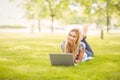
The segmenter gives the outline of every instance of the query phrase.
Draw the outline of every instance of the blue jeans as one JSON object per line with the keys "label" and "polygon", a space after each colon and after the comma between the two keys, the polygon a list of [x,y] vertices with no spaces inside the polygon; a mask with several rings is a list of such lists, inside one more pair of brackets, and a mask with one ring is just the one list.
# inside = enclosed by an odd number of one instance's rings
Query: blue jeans
{"label": "blue jeans", "polygon": [[86,51],[84,52],[86,52],[88,57],[91,56],[91,57],[94,56],[94,53],[92,49],[88,43],[87,44],[86,37],[84,37],[81,41],[85,43],[86,47]]}

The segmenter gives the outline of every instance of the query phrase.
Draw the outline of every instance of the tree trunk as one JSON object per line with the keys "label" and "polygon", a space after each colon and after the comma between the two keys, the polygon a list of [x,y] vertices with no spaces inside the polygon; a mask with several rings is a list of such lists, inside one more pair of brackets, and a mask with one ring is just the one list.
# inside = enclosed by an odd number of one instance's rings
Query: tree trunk
{"label": "tree trunk", "polygon": [[34,21],[33,19],[31,26],[31,33],[35,32],[34,31]]}
{"label": "tree trunk", "polygon": [[40,33],[41,31],[40,20],[38,20],[38,29]]}
{"label": "tree trunk", "polygon": [[102,28],[101,33],[101,39],[105,38],[104,37],[104,32]]}
{"label": "tree trunk", "polygon": [[109,7],[110,9],[110,4],[109,0],[107,0],[107,10],[106,14],[107,22],[107,32],[109,32],[110,22],[110,14]]}
{"label": "tree trunk", "polygon": [[110,23],[110,19],[108,15],[107,17],[107,32],[109,32]]}
{"label": "tree trunk", "polygon": [[52,17],[51,29],[51,32],[55,31],[54,30],[53,26],[54,22],[54,16],[50,16]]}

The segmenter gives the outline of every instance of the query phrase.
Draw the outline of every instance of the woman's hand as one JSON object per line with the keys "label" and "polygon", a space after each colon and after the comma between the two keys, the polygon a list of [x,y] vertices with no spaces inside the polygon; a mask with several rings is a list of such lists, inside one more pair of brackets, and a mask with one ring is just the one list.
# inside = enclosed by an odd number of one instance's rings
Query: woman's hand
{"label": "woman's hand", "polygon": [[75,59],[76,63],[81,62],[80,60],[76,60]]}

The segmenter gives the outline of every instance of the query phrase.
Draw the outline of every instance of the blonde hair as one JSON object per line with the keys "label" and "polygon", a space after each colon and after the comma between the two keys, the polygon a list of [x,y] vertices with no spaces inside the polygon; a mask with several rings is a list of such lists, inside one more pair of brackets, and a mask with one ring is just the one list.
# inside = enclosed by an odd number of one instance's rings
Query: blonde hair
{"label": "blonde hair", "polygon": [[73,28],[68,34],[68,36],[71,32],[75,32],[76,36],[77,36],[77,40],[76,40],[75,44],[71,50],[70,49],[70,43],[69,45],[68,41],[66,41],[65,50],[66,53],[73,53],[75,57],[78,51],[79,43],[80,45],[81,34],[80,30],[77,28]]}

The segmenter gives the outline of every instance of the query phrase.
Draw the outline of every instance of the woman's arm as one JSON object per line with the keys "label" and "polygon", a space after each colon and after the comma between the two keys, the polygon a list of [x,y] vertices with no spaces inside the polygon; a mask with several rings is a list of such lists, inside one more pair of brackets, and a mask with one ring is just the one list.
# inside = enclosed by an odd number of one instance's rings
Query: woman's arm
{"label": "woman's arm", "polygon": [[62,49],[62,53],[65,53],[65,50]]}
{"label": "woman's arm", "polygon": [[83,48],[80,52],[77,60],[75,61],[77,62],[81,62],[85,51],[85,48]]}
{"label": "woman's arm", "polygon": [[64,40],[61,44],[61,48],[63,53],[65,52],[65,42]]}

